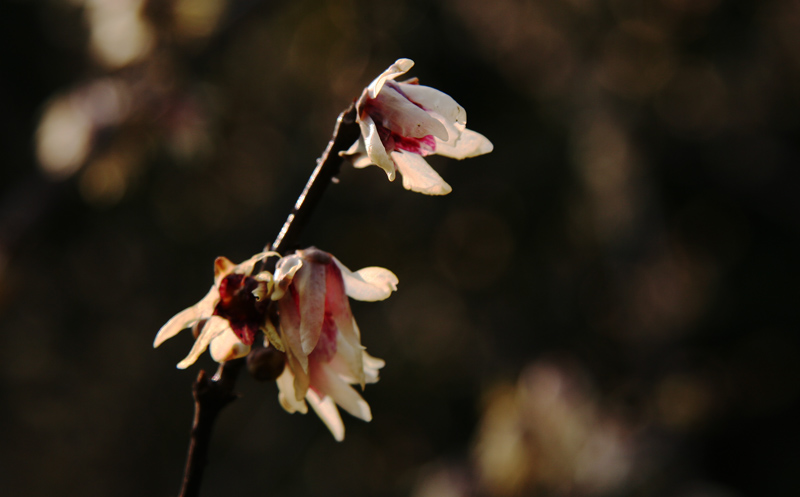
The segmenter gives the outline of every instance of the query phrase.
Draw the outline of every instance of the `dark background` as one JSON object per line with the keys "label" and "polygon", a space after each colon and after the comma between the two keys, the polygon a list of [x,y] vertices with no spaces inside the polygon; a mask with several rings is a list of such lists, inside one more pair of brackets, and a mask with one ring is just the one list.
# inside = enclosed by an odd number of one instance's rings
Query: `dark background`
{"label": "dark background", "polygon": [[153,351],[152,338],[166,319],[206,294],[218,254],[241,262],[273,239],[329,138],[336,115],[381,71],[400,56],[417,61],[411,75],[454,96],[469,112],[469,126],[493,140],[495,152],[463,163],[435,157],[430,161],[454,189],[439,199],[407,192],[377,168],[344,168],[303,234],[303,242],[331,252],[352,269],[374,265],[390,268],[400,277],[400,290],[384,303],[352,303],[367,348],[387,362],[380,382],[364,391],[375,418],[369,425],[345,415],[346,440],[337,444],[316,416],[284,413],[274,384],[240,378],[241,399],[223,412],[214,435],[203,495],[453,496],[532,495],[716,497],[800,494],[798,413],[800,174],[800,2],[792,1],[652,0],[225,1],[10,1],[0,3],[0,141],[0,489],[4,495],[167,496],[178,492],[192,412],[190,386],[199,369],[214,370],[208,355],[186,372],[173,368],[192,346],[188,331]]}

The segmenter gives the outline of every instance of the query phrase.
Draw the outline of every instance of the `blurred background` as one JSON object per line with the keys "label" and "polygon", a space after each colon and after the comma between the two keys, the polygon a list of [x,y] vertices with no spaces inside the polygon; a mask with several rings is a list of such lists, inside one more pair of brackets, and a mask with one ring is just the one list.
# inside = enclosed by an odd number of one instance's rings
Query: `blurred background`
{"label": "blurred background", "polygon": [[369,352],[386,360],[381,382],[365,389],[375,419],[368,424],[345,415],[346,440],[337,444],[315,415],[287,415],[278,404],[276,385],[242,377],[237,386],[243,397],[224,411],[217,425],[203,495],[476,497],[483,496],[616,496],[721,497],[800,494],[798,285],[800,237],[800,2],[788,0],[453,0],[376,2],[364,0],[257,1],[253,0],[8,0],[0,4],[0,136],[3,144],[0,190],[0,484],[3,495],[168,496],[178,493],[192,414],[191,385],[200,368],[215,369],[207,355],[187,372],[174,369],[192,345],[188,331],[153,351],[156,330],[173,314],[199,300],[211,285],[216,255],[243,261],[273,239],[330,137],[335,118],[377,74],[400,56],[417,61],[410,75],[453,96],[469,113],[469,126],[493,140],[495,152],[463,163],[436,157],[430,161],[454,189],[448,197],[432,198],[407,192],[376,167],[358,171],[346,165],[303,234],[304,243],[332,252],[349,267],[385,266],[400,276],[400,290],[385,302],[352,304]]}

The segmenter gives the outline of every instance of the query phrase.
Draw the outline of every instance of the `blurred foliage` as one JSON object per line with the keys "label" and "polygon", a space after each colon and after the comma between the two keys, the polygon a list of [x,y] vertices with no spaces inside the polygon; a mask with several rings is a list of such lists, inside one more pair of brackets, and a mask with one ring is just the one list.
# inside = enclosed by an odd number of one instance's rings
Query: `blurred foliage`
{"label": "blurred foliage", "polygon": [[219,419],[204,489],[206,495],[606,496],[613,495],[686,496],[798,495],[798,413],[800,174],[800,3],[788,0],[512,0],[300,1],[212,0],[13,0],[0,4],[0,36],[5,37],[0,80],[0,124],[4,141],[0,205],[0,424],[5,427],[0,452],[0,480],[7,495],[172,495],[178,489],[192,412],[190,386],[197,370],[173,370],[191,344],[189,333],[153,352],[151,342],[161,323],[206,293],[217,254],[242,261],[274,237],[328,139],[336,116],[375,75],[400,56],[417,61],[411,75],[454,96],[470,113],[469,125],[495,142],[495,153],[467,162],[431,160],[455,191],[443,199],[407,193],[375,167],[358,172],[346,166],[305,232],[305,242],[331,252],[352,268],[375,265],[391,268],[400,278],[400,292],[379,305],[353,304],[369,352],[388,361],[380,383],[365,390],[375,418],[369,425],[347,417],[347,439],[337,445],[317,418],[283,413],[274,384],[241,379],[242,398]]}

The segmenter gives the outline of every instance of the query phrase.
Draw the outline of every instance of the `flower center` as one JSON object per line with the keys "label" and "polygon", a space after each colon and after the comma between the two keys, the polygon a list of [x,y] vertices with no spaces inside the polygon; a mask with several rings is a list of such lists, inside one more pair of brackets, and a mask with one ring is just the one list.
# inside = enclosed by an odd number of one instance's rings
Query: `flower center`
{"label": "flower center", "polygon": [[251,277],[235,273],[227,276],[220,282],[219,289],[220,299],[213,313],[229,321],[231,328],[240,340],[246,345],[252,345],[256,334],[264,320],[267,303],[266,300],[258,301],[252,292],[258,287],[258,281]]}
{"label": "flower center", "polygon": [[421,138],[405,137],[381,125],[376,123],[378,134],[387,153],[397,150],[402,150],[414,153],[423,156],[427,156],[435,153],[436,145],[435,139],[433,135],[427,135]]}

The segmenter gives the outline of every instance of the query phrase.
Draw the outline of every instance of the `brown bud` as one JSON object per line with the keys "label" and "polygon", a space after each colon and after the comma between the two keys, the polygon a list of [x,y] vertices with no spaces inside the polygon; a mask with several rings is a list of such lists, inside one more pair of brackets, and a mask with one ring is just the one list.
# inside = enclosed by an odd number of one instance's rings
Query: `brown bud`
{"label": "brown bud", "polygon": [[271,346],[255,348],[248,354],[246,362],[248,371],[256,380],[263,381],[270,381],[275,380],[282,374],[285,364],[285,354]]}

